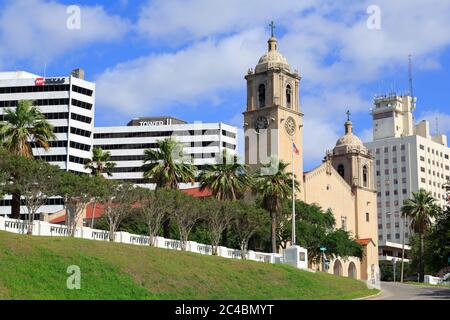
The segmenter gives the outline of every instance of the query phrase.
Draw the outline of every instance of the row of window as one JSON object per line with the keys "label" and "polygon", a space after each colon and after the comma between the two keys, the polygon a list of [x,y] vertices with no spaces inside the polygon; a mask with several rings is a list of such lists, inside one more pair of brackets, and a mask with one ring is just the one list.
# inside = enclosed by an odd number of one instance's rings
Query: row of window
{"label": "row of window", "polygon": [[54,85],[34,86],[30,86],[8,87],[0,87],[0,94],[28,93],[37,92],[50,92],[65,91],[69,91],[70,87],[71,86],[67,84],[65,85]]}
{"label": "row of window", "polygon": [[[400,238],[400,234],[398,233],[395,234],[395,239],[399,240]],[[387,240],[391,240],[392,238],[391,239],[391,234],[387,234]],[[383,239],[383,235],[379,235],[379,240],[382,241]],[[405,233],[405,239],[409,238],[409,234],[407,233]]]}
{"label": "row of window", "polygon": [[[63,205],[64,203],[62,198],[51,198],[47,199],[44,205],[50,206],[51,205]],[[12,200],[10,199],[8,200],[0,200],[0,207],[3,206],[11,206],[12,202]],[[24,199],[21,199],[21,206],[25,206],[26,204]]]}
{"label": "row of window", "polygon": [[85,164],[86,160],[86,159],[70,155],[69,157],[69,161],[73,163],[81,164]]}
{"label": "row of window", "polygon": [[[49,143],[49,147],[52,148],[63,148],[67,147],[67,141],[50,141]],[[35,142],[31,142],[30,145],[33,148],[39,148],[40,146],[39,144]]]}
{"label": "row of window", "polygon": [[[384,175],[390,175],[390,169],[385,169],[384,171]],[[393,168],[392,171],[393,174],[397,174],[398,172],[398,168]],[[376,171],[376,176],[381,176],[381,171],[379,170]],[[406,167],[402,167],[401,170],[402,173],[406,173]]]}
{"label": "row of window", "polygon": [[195,136],[214,135],[218,135],[220,130],[181,130],[179,131],[154,131],[132,132],[108,133],[95,133],[94,136],[95,139],[104,139],[125,138],[153,137],[188,136]]}
{"label": "row of window", "polygon": [[[70,84],[58,84],[60,85],[55,85],[33,86],[27,86],[5,87],[0,87],[0,94],[7,94],[24,93],[43,92],[47,92],[70,91]],[[93,92],[92,90],[84,88],[74,85],[72,85],[72,91],[88,96],[92,96]]]}
{"label": "row of window", "polygon": [[[158,149],[158,143],[142,143],[140,144],[121,144],[101,145],[95,146],[105,150],[127,150],[150,149]],[[219,147],[219,141],[209,141],[211,142],[205,141],[207,142],[193,142],[183,143],[184,147],[188,148],[201,147]],[[235,150],[236,145],[230,144],[223,141],[223,147],[230,149]]]}
{"label": "row of window", "polygon": [[[399,163],[398,162],[398,158],[397,157],[393,157],[392,159],[392,163],[395,164]],[[404,156],[401,157],[401,162],[406,162],[406,157]],[[384,159],[384,164],[387,165],[389,164],[389,159]],[[381,162],[380,160],[376,160],[376,165],[379,166],[380,166]]]}
{"label": "row of window", "polygon": [[[45,106],[64,105],[68,105],[69,103],[69,99],[67,98],[60,98],[58,99],[42,99],[34,100],[33,103],[36,106]],[[8,101],[0,101],[0,108],[12,108],[17,107],[18,100],[10,100]]]}
{"label": "row of window", "polygon": [[71,141],[70,143],[70,147],[76,149],[86,151],[90,151],[91,147],[92,146],[88,145],[82,143]]}
{"label": "row of window", "polygon": [[[398,146],[394,146],[390,147],[384,147],[383,149],[384,153],[388,153],[391,148],[392,152],[396,152],[398,148],[396,147]],[[400,147],[400,150],[403,151],[407,148],[406,147],[403,143]],[[377,148],[375,152],[377,155],[380,154],[381,150],[380,148]]]}
{"label": "row of window", "polygon": [[72,99],[72,105],[78,107],[89,110],[91,110],[93,105],[89,103],[77,100],[78,99]]}
{"label": "row of window", "polygon": [[88,96],[92,96],[93,92],[92,90],[84,88],[74,85],[72,85],[72,90],[75,92]]}
{"label": "row of window", "polygon": [[66,162],[67,158],[67,155],[46,155],[42,156],[35,156],[35,159],[43,160],[47,162]]}
{"label": "row of window", "polygon": [[89,124],[91,124],[92,120],[92,118],[85,116],[73,113],[71,115],[71,119],[74,120],[82,122]]}
{"label": "row of window", "polygon": [[86,137],[91,137],[92,132],[81,129],[73,127],[72,126],[70,131],[72,135],[73,134]]}
{"label": "row of window", "polygon": [[[442,159],[442,157],[448,160],[449,159],[449,155],[447,154],[443,154],[443,152],[438,152],[440,151],[432,149],[429,147],[427,147],[427,152],[437,156],[440,156]],[[425,151],[425,146],[423,145],[419,145],[420,150],[421,150]]]}

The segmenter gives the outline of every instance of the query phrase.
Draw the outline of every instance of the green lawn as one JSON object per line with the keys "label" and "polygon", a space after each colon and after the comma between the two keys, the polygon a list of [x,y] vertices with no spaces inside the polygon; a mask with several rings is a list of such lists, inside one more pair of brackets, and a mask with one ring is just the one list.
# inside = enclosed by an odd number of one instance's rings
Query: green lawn
{"label": "green lawn", "polygon": [[[234,299],[351,299],[376,294],[378,290],[369,290],[363,282],[321,273],[310,273],[287,266],[236,260],[146,247],[77,239],[61,238],[33,237],[0,232],[0,299]],[[70,275],[66,272],[69,265],[78,265],[81,270],[81,290],[69,290],[66,286],[67,279]]]}

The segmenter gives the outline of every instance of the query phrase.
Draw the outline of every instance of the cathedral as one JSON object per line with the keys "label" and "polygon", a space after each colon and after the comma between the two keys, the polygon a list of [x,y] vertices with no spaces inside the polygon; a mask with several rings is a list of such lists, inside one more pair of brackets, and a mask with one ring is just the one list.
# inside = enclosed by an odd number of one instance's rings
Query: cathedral
{"label": "cathedral", "polygon": [[[272,31],[272,35],[268,41],[268,52],[261,57],[255,69],[249,69],[245,78],[247,82],[247,107],[244,114],[245,150],[245,162],[254,170],[277,159],[291,165],[286,170],[293,171],[300,186],[300,190],[296,195],[296,199],[321,206],[324,210],[331,209],[334,215],[337,227],[349,231],[352,235],[364,248],[364,255],[362,259],[355,257],[337,258],[330,262],[325,271],[334,274],[374,282],[378,277],[378,264],[376,200],[376,191],[373,179],[374,161],[372,156],[360,140],[353,132],[353,125],[348,112],[344,135],[338,140],[334,149],[326,153],[323,163],[308,172],[304,172],[302,140],[303,136],[303,115],[300,108],[300,84],[301,76],[297,70],[293,70],[287,60],[278,50],[278,42]],[[310,268],[320,269],[324,266],[310,266]]]}

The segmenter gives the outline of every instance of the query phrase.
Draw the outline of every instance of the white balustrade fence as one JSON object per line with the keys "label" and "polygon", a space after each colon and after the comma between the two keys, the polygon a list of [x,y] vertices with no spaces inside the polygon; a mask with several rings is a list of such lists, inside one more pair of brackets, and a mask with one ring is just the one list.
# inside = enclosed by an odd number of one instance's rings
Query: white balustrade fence
{"label": "white balustrade fence", "polygon": [[[250,250],[245,254],[246,259],[254,261],[269,263],[285,263],[290,264],[302,269],[307,269],[307,253],[306,249],[298,247],[292,247],[283,251],[283,255],[267,253],[257,252]],[[32,236],[67,237],[69,233],[68,228],[63,225],[52,224],[42,221],[33,221]],[[8,218],[0,217],[0,231],[5,231],[18,234],[27,234],[29,222],[27,221],[17,220]],[[114,241],[120,243],[145,246],[149,246],[151,242],[150,237],[122,232],[116,232],[114,236]],[[92,229],[88,227],[76,228],[75,237],[85,239],[101,241],[109,241],[109,232],[102,230]],[[157,236],[154,240],[155,247],[176,250],[181,250],[181,242],[178,240],[167,239]],[[212,246],[198,243],[189,240],[186,245],[186,251],[207,255],[212,255]],[[242,259],[242,254],[240,250],[232,249],[219,246],[217,252],[218,256],[233,259]],[[286,254],[288,254],[290,258],[298,261],[287,261]]]}

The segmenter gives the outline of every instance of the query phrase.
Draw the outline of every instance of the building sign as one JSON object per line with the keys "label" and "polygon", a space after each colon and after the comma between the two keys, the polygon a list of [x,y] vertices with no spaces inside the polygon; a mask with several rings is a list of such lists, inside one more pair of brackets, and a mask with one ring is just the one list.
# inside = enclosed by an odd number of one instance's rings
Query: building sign
{"label": "building sign", "polygon": [[35,85],[38,86],[50,85],[59,84],[64,84],[66,80],[65,78],[45,78],[41,77],[35,79]]}
{"label": "building sign", "polygon": [[139,126],[156,126],[171,125],[172,123],[172,119],[168,118],[164,120],[150,121],[141,121],[139,122]]}
{"label": "building sign", "polygon": [[45,83],[45,79],[43,78],[36,78],[35,81],[35,85],[38,86],[43,86]]}

